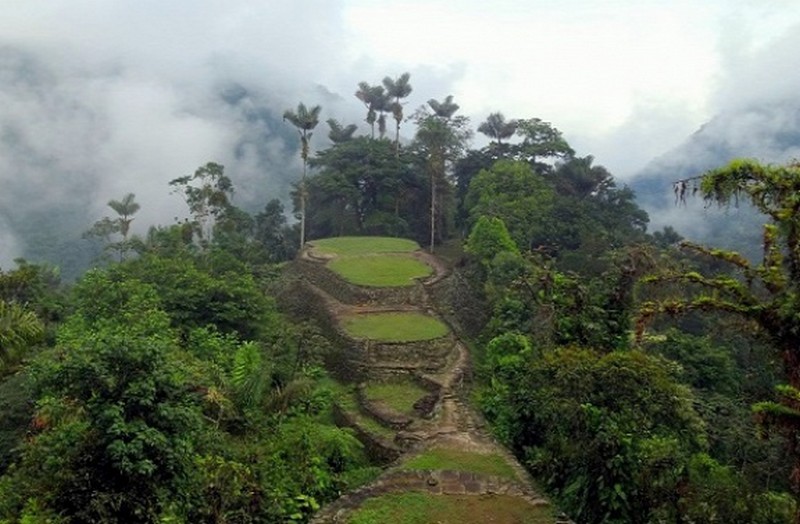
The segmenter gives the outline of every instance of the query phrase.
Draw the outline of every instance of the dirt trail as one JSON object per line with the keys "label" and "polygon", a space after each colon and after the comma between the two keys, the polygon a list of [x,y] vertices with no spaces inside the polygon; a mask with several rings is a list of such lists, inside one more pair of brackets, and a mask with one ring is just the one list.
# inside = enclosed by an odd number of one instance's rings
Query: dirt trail
{"label": "dirt trail", "polygon": [[[465,380],[470,370],[470,358],[468,348],[454,334],[450,334],[452,344],[445,366],[436,373],[424,373],[424,362],[398,367],[395,371],[413,374],[439,386],[437,399],[431,417],[415,417],[408,426],[396,433],[395,440],[404,452],[377,480],[353,492],[346,494],[320,511],[312,521],[317,524],[347,522],[349,517],[364,501],[383,494],[411,491],[430,493],[439,496],[472,495],[485,497],[517,497],[530,506],[531,522],[541,522],[542,508],[547,506],[547,512],[557,513],[536,490],[528,474],[508,451],[490,436],[481,417],[467,404]],[[448,276],[448,269],[437,257],[419,250],[412,255],[434,268],[433,275],[417,283],[424,290],[416,302],[394,305],[355,303],[344,303],[319,287],[310,279],[306,284],[323,303],[337,323],[345,315],[375,313],[391,311],[417,311],[437,316],[430,290]],[[431,450],[451,450],[455,452],[500,457],[514,472],[513,478],[500,478],[472,471],[428,470],[410,470],[404,466],[410,460]],[[307,250],[300,256],[304,263],[324,265],[330,257],[320,257]],[[365,366],[369,380],[377,380],[371,376],[368,361]],[[553,517],[549,522],[570,522],[566,519]],[[338,278],[330,271],[330,278]]]}

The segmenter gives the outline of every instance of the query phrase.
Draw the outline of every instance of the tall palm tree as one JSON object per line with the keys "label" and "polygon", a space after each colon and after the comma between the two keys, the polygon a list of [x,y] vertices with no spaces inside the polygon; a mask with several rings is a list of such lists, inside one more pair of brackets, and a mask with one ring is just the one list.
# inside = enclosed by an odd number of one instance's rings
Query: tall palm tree
{"label": "tall palm tree", "polygon": [[518,125],[517,120],[513,120],[506,121],[504,115],[498,111],[490,114],[485,121],[476,129],[481,133],[496,141],[498,146],[502,144],[502,140],[510,138],[516,132]]}
{"label": "tall palm tree", "polygon": [[[380,140],[385,137],[387,130],[387,113],[392,112],[392,103],[390,98],[382,91],[379,97],[376,98],[375,105],[375,109],[379,114],[377,121],[378,125]],[[380,90],[383,90],[382,86]]]}
{"label": "tall palm tree", "polygon": [[331,118],[326,121],[330,128],[328,135],[329,139],[335,144],[337,144],[351,140],[357,128],[356,124],[351,124],[344,126],[335,119]]}
{"label": "tall palm tree", "polygon": [[441,102],[434,99],[429,100],[428,104],[433,114],[424,110],[418,120],[417,138],[424,146],[428,153],[428,167],[430,175],[431,196],[430,213],[430,253],[434,252],[436,232],[436,216],[437,184],[445,180],[447,160],[459,152],[470,136],[470,132],[464,129],[468,119],[461,117],[452,118],[460,106],[453,102],[453,96],[449,95]]}
{"label": "tall palm tree", "polygon": [[383,80],[383,84],[387,97],[392,101],[390,107],[396,122],[395,151],[396,156],[399,155],[399,131],[403,116],[403,106],[400,99],[408,97],[412,91],[412,87],[409,83],[410,75],[407,71],[395,80],[387,76]]}
{"label": "tall palm tree", "polygon": [[310,148],[309,143],[313,133],[311,131],[318,125],[321,106],[317,105],[309,109],[302,103],[299,103],[296,111],[288,110],[284,112],[283,119],[288,121],[297,128],[301,142],[301,157],[303,161],[303,170],[300,187],[301,224],[300,237],[300,249],[304,248],[305,237],[306,201],[307,197],[306,186],[306,182],[307,168]]}
{"label": "tall palm tree", "polygon": [[378,119],[378,111],[381,106],[385,104],[385,95],[383,85],[371,86],[366,82],[363,81],[358,84],[358,89],[355,94],[358,99],[362,101],[367,109],[367,116],[365,120],[371,127],[371,136],[374,140],[375,134],[375,124]]}
{"label": "tall palm tree", "polygon": [[130,225],[133,220],[132,216],[140,209],[140,205],[134,201],[135,197],[134,193],[128,193],[121,201],[115,200],[110,200],[108,204],[119,216],[118,222],[119,226],[119,231],[123,236],[123,241],[127,243]]}

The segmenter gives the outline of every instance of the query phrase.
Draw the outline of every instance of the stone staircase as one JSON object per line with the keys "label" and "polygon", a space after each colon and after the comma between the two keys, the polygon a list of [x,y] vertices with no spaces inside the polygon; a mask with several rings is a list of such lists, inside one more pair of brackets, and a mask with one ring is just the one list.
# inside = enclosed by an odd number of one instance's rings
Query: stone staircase
{"label": "stone staircase", "polygon": [[[478,504],[495,504],[501,507],[510,501],[523,506],[524,520],[505,520],[500,514],[494,522],[568,523],[536,489],[529,475],[510,453],[490,436],[482,419],[466,402],[470,368],[469,350],[453,330],[445,336],[432,340],[398,343],[353,338],[342,326],[341,319],[347,315],[402,311],[423,313],[448,323],[437,311],[430,291],[447,277],[446,267],[434,257],[418,250],[413,256],[433,267],[435,273],[425,280],[400,288],[363,288],[347,282],[325,267],[329,257],[317,256],[312,245],[303,252],[294,269],[301,288],[299,300],[322,321],[331,336],[343,350],[330,358],[329,366],[333,374],[343,379],[335,411],[336,423],[353,428],[371,456],[387,465],[384,473],[371,483],[347,494],[320,510],[311,522],[318,524],[348,522],[366,501],[391,494],[413,492],[442,497],[479,497],[471,500]],[[425,393],[416,401],[411,412],[400,412],[369,396],[369,386],[388,382],[411,383]],[[415,466],[435,454],[464,458],[464,466],[457,462],[443,469],[428,469]],[[504,475],[500,475],[471,466],[472,459],[487,459],[503,466]],[[474,522],[485,522],[477,513]],[[470,524],[462,519],[458,524]]]}

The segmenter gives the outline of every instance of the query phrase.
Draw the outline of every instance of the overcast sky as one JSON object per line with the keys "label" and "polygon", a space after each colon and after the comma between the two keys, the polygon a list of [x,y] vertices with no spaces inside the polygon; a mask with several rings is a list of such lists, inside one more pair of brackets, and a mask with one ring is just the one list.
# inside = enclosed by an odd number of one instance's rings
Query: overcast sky
{"label": "overcast sky", "polygon": [[[21,243],[7,223],[22,194],[35,190],[41,206],[66,194],[99,218],[108,200],[134,191],[153,222],[167,223],[177,214],[165,183],[212,159],[225,164],[245,199],[266,188],[271,197],[287,197],[287,174],[298,162],[284,137],[252,119],[253,111],[263,107],[277,114],[301,101],[324,106],[323,118],[334,117],[347,122],[363,118],[360,104],[353,96],[357,83],[410,72],[414,91],[408,102],[411,110],[428,100],[452,94],[476,126],[491,111],[503,111],[507,117],[539,117],[559,127],[580,155],[592,154],[619,178],[629,178],[651,159],[675,146],[716,113],[762,98],[796,93],[800,83],[796,59],[800,19],[800,2],[793,0],[492,0],[427,0],[397,1],[363,0],[125,0],[3,0],[0,34],[0,266]],[[244,87],[249,95],[234,106],[222,103],[219,94],[232,86]]]}

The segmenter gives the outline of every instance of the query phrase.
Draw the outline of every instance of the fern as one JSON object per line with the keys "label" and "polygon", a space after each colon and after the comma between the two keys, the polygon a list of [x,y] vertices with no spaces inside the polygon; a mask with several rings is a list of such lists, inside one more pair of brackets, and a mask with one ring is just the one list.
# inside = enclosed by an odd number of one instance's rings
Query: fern
{"label": "fern", "polygon": [[234,360],[231,372],[231,383],[239,408],[251,407],[257,404],[263,396],[269,371],[264,360],[261,348],[254,341],[241,344],[234,355]]}

